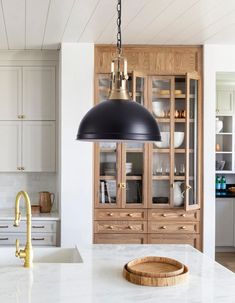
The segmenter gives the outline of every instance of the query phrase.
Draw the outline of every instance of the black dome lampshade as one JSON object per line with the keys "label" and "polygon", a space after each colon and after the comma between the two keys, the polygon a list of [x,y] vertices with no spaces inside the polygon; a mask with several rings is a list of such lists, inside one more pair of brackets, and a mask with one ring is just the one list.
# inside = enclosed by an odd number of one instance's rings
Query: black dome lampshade
{"label": "black dome lampshade", "polygon": [[80,124],[77,136],[77,140],[96,141],[160,141],[161,139],[159,128],[155,120],[148,110],[136,102],[129,100],[120,100],[114,99],[102,102],[94,107],[85,115]]}
{"label": "black dome lampshade", "polygon": [[83,118],[78,129],[77,140],[92,141],[111,141],[115,142],[136,141],[161,141],[161,137],[158,125],[155,119],[147,109],[138,103],[131,100],[127,88],[128,73],[127,72],[127,59],[121,56],[122,49],[121,48],[121,0],[118,0],[117,10],[118,14],[117,25],[118,25],[117,44],[118,53],[117,57],[112,60],[111,69],[111,87],[109,96],[107,100],[93,107]]}

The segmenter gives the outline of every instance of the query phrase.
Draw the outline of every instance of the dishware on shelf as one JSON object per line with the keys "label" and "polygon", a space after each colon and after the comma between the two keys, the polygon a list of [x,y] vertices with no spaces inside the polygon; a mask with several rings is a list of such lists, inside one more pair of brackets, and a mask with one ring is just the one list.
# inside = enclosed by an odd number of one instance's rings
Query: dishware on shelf
{"label": "dishware on shelf", "polygon": [[174,91],[175,95],[181,95],[182,94],[182,90],[177,90],[177,89]]}
{"label": "dishware on shelf", "polygon": [[162,102],[153,102],[152,104],[153,110],[153,112],[156,118],[163,118],[165,116],[165,112],[163,107],[161,103]]}
{"label": "dishware on shelf", "polygon": [[40,212],[43,213],[50,213],[55,199],[55,194],[47,191],[41,191],[43,192],[39,192],[39,198]]}
{"label": "dishware on shelf", "polygon": [[183,205],[184,197],[184,191],[181,190],[181,184],[182,186],[183,182],[174,182],[173,193],[174,191],[174,206],[179,207]]}
{"label": "dishware on shelf", "polygon": [[228,191],[234,193],[235,191],[235,187],[230,187],[229,186]]}
{"label": "dishware on shelf", "polygon": [[34,214],[39,214],[40,212],[40,205],[31,205],[31,213]]}
{"label": "dishware on shelf", "polygon": [[170,94],[170,90],[161,89],[160,91],[160,95],[169,95]]}
{"label": "dishware on shelf", "polygon": [[133,163],[126,163],[125,166],[126,170],[126,174],[131,174],[133,166]]}
{"label": "dishware on shelf", "polygon": [[216,161],[216,170],[219,170],[217,171],[222,170],[223,170],[225,166],[226,162],[227,161],[221,160],[223,161]]}
{"label": "dishware on shelf", "polygon": [[184,110],[183,109],[180,113],[180,118],[186,118],[186,111]]}
{"label": "dishware on shelf", "polygon": [[[170,146],[170,132],[161,132],[161,136],[162,140],[161,142],[154,142],[154,146],[156,146],[158,148],[169,148]],[[184,140],[184,132],[174,132],[174,148],[177,148],[181,146]]]}
{"label": "dishware on shelf", "polygon": [[185,174],[185,165],[183,162],[181,165],[180,163],[179,174],[180,176],[184,176]]}
{"label": "dishware on shelf", "polygon": [[180,118],[181,116],[181,114],[179,110],[175,110],[174,118],[175,117],[176,118]]}
{"label": "dishware on shelf", "polygon": [[112,142],[101,142],[100,144],[100,148],[103,149],[115,149],[116,147],[116,143]]}
{"label": "dishware on shelf", "polygon": [[169,198],[167,197],[152,197],[152,202],[155,203],[161,204],[165,204],[169,203]]}
{"label": "dishware on shelf", "polygon": [[218,133],[222,130],[223,126],[223,121],[219,120],[219,118],[216,118],[216,133]]}

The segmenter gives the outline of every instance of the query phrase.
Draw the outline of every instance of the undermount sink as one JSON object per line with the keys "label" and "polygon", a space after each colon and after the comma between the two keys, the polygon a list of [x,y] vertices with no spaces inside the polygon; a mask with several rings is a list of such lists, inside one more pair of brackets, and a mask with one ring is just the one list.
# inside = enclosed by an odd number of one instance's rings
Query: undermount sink
{"label": "undermount sink", "polygon": [[[79,253],[77,248],[33,248],[33,253],[34,255],[33,259],[33,263],[82,263],[82,259]],[[4,248],[0,248],[0,266],[12,266],[19,265],[23,266],[24,260],[16,258],[15,255],[15,248],[11,247],[12,248],[8,247]]]}

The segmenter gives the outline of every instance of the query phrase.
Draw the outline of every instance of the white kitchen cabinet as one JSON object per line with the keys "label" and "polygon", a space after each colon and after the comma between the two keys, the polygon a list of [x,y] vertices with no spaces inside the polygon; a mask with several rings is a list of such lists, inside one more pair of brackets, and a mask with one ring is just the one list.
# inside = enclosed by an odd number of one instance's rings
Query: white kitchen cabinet
{"label": "white kitchen cabinet", "polygon": [[22,113],[24,116],[24,120],[55,120],[55,67],[50,66],[36,67],[23,67],[23,106]]}
{"label": "white kitchen cabinet", "polygon": [[31,172],[41,172],[45,171],[47,172],[51,172],[55,171],[55,122],[51,121],[24,121],[22,125],[22,164],[24,171]]}
{"label": "white kitchen cabinet", "polygon": [[0,120],[18,120],[20,115],[22,114],[22,72],[21,67],[5,67],[1,66],[0,69]]}
{"label": "white kitchen cabinet", "polygon": [[234,246],[234,205],[235,201],[232,199],[226,198],[224,199],[216,199],[216,246],[230,246],[230,247]]}
{"label": "white kitchen cabinet", "polygon": [[0,172],[6,172],[19,171],[19,168],[21,165],[22,131],[22,122],[20,121],[0,121],[0,140],[1,144],[0,153]]}
{"label": "white kitchen cabinet", "polygon": [[55,167],[56,158],[55,153],[55,121],[0,121],[0,140],[1,144],[0,153],[0,172],[14,172],[18,171],[33,172],[54,172],[56,168]]}
{"label": "white kitchen cabinet", "polygon": [[231,115],[233,114],[234,106],[234,91],[230,89],[218,89],[217,91],[216,110],[216,114],[221,115]]}

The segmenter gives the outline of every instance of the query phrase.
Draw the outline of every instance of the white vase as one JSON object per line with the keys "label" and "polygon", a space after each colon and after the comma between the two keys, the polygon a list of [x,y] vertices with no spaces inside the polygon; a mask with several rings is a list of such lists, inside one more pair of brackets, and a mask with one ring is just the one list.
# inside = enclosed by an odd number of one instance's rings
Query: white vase
{"label": "white vase", "polygon": [[216,118],[216,133],[218,133],[222,130],[223,126],[223,121],[219,120],[219,118]]}

